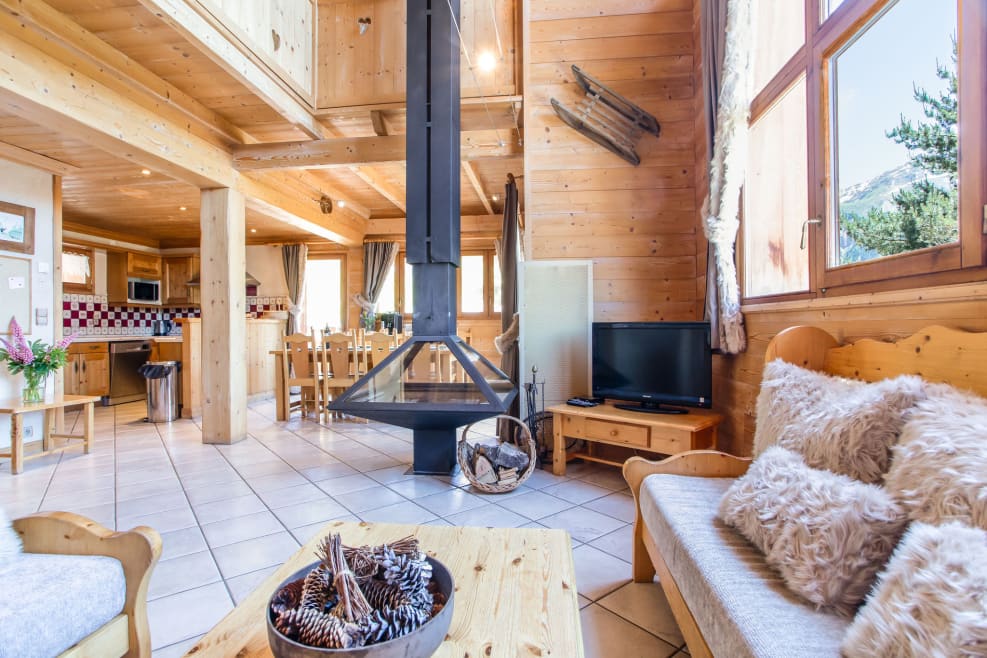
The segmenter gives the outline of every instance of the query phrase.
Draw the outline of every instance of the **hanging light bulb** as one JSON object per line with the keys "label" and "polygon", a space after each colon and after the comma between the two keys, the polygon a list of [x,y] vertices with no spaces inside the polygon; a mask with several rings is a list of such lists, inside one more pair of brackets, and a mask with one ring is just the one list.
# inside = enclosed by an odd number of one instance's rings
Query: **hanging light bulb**
{"label": "hanging light bulb", "polygon": [[492,72],[496,68],[497,62],[496,56],[490,51],[482,51],[477,58],[477,65],[480,71],[486,73]]}

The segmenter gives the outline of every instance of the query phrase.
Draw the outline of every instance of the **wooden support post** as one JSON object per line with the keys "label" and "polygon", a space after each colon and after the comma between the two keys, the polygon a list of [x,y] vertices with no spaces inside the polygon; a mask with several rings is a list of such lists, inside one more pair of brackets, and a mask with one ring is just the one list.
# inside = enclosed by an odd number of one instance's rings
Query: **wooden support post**
{"label": "wooden support post", "polygon": [[[64,331],[61,316],[63,285],[62,277],[63,215],[62,175],[54,175],[52,188],[53,198],[53,218],[52,233],[53,237],[52,284],[53,293],[52,304],[52,311],[49,315],[50,320],[53,324],[53,342],[62,340]],[[64,367],[55,371],[54,382],[54,394],[57,399],[64,394]],[[59,433],[65,433],[65,419],[64,406],[55,410],[55,431]],[[46,419],[46,431],[50,431],[50,427]]]}
{"label": "wooden support post", "polygon": [[246,373],[245,272],[245,208],[243,195],[228,188],[202,190],[200,209],[201,238],[202,382],[202,422],[204,443],[230,444],[246,438]]}

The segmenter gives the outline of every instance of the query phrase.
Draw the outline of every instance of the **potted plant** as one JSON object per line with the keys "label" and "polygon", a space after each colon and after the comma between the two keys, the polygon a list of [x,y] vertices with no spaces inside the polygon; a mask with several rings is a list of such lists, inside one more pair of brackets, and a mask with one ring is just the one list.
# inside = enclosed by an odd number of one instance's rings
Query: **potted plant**
{"label": "potted plant", "polygon": [[50,346],[44,343],[40,339],[29,343],[25,338],[16,318],[11,318],[11,342],[1,339],[3,346],[0,350],[0,362],[6,362],[9,371],[14,375],[23,373],[26,385],[22,394],[23,401],[27,403],[44,401],[45,382],[49,375],[66,364],[67,358],[67,347],[75,338],[77,334],[73,333]]}

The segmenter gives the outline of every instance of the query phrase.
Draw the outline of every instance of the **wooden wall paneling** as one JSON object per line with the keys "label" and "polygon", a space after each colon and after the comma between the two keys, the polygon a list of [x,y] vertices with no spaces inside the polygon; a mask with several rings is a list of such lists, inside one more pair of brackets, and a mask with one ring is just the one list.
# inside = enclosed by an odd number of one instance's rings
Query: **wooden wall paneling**
{"label": "wooden wall paneling", "polygon": [[707,274],[709,247],[702,226],[702,209],[708,193],[709,177],[709,162],[711,155],[706,137],[707,111],[704,94],[701,17],[701,2],[695,2],[693,9],[694,63],[693,76],[695,91],[693,99],[695,165],[693,171],[696,198],[695,207],[697,211],[696,266],[696,298],[703,301],[701,312],[705,316],[705,301],[707,290]]}
{"label": "wooden wall paneling", "polygon": [[[606,4],[552,0],[532,0],[528,9],[524,94],[527,248],[533,258],[593,258],[595,320],[692,320],[700,316],[702,301],[696,286],[698,223],[695,124],[696,98],[693,0],[617,0]],[[581,91],[573,83],[571,66],[575,64],[656,116],[662,127],[660,138],[644,137],[637,146],[643,164],[635,168],[566,126],[550,107],[552,97],[571,107],[579,100]]]}

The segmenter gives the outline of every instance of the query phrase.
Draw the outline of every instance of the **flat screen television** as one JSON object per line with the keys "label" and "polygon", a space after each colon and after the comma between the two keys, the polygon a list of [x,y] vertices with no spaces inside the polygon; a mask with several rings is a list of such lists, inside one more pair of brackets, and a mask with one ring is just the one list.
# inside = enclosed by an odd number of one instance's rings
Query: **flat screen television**
{"label": "flat screen television", "polygon": [[617,408],[656,413],[688,413],[685,409],[661,406],[665,404],[711,408],[712,386],[710,336],[710,324],[700,322],[675,322],[657,323],[636,322],[632,323],[592,323],[592,393],[594,397],[633,402],[640,404],[616,404]]}

